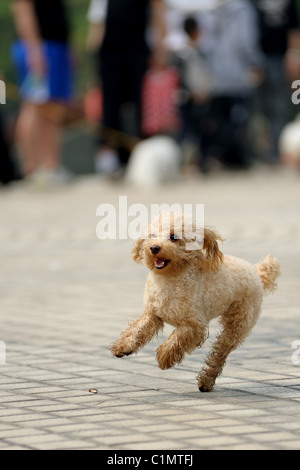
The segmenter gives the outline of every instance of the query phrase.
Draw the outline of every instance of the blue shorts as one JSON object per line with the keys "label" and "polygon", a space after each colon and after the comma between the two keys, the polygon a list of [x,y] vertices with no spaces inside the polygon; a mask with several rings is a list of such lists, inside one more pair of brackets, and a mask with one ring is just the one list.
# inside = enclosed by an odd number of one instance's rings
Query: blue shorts
{"label": "blue shorts", "polygon": [[29,67],[27,58],[28,54],[27,46],[24,42],[20,41],[14,44],[12,48],[12,56],[18,72],[19,84],[21,97],[26,100],[42,103],[53,101],[67,101],[73,96],[73,70],[71,56],[69,46],[63,43],[47,41],[43,43],[44,52],[47,63],[47,73],[46,77],[40,78],[34,77]]}

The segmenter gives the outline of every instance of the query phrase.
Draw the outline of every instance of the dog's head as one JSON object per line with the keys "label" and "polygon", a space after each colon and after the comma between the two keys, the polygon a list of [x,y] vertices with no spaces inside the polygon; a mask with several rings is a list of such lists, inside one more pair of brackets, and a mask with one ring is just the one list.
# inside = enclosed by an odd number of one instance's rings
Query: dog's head
{"label": "dog's head", "polygon": [[144,263],[148,269],[159,275],[170,276],[174,276],[179,275],[188,268],[192,263],[197,266],[203,271],[217,271],[220,267],[223,261],[223,253],[219,250],[218,241],[224,241],[219,234],[213,230],[205,227],[197,227],[194,218],[181,213],[171,213],[165,214],[160,214],[157,219],[152,222],[142,234],[133,247],[132,254],[133,259],[138,263]]}

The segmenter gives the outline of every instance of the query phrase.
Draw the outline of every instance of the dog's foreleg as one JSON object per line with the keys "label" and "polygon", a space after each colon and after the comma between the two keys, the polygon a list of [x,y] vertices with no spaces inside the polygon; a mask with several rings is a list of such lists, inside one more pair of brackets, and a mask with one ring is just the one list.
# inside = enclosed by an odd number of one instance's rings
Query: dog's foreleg
{"label": "dog's foreleg", "polygon": [[176,328],[168,339],[158,348],[156,353],[158,364],[161,369],[168,369],[172,367],[176,364],[180,364],[183,360],[186,354],[190,354],[197,348],[202,346],[207,337],[207,326],[199,323],[189,325],[185,324]]}
{"label": "dog's foreleg", "polygon": [[132,323],[130,325],[125,331],[121,333],[120,338],[114,342],[110,349],[112,353],[115,357],[121,358],[132,354],[137,352],[151,340],[163,327],[163,321],[155,315],[146,311],[139,319]]}

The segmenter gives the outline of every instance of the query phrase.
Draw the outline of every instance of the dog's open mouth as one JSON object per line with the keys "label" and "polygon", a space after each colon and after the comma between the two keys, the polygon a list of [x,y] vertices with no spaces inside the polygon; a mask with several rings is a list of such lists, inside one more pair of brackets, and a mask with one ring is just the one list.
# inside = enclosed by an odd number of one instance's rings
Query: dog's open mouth
{"label": "dog's open mouth", "polygon": [[169,260],[162,258],[157,258],[155,262],[155,265],[156,269],[163,269],[169,264],[170,260]]}

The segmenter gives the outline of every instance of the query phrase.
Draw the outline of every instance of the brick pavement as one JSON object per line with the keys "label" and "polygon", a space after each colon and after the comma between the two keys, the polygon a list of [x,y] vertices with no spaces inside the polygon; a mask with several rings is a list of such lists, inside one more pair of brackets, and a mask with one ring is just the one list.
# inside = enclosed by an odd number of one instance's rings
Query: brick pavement
{"label": "brick pavement", "polygon": [[[0,188],[0,302],[1,328],[0,339],[6,345],[6,363],[0,366],[0,450],[27,449],[188,450],[215,449],[300,449],[300,365],[292,364],[292,353],[298,361],[297,349],[292,349],[293,342],[300,339],[299,317],[300,191],[300,175],[281,170],[273,171],[262,168],[245,174],[220,173],[210,177],[191,180],[153,192],[129,188],[124,184],[110,184],[91,177],[80,179],[68,186],[50,191],[38,192],[22,183],[8,189]],[[206,224],[215,226],[226,238],[224,252],[255,262],[271,251],[282,261],[282,275],[277,293],[266,298],[261,318],[252,335],[239,350],[231,355],[213,394],[200,394],[197,389],[196,377],[218,325],[212,325],[208,342],[181,365],[169,371],[160,371],[155,362],[155,349],[168,333],[168,329],[136,356],[122,360],[111,358],[108,348],[129,319],[140,315],[146,271],[130,260],[131,241],[99,241],[95,236],[97,206],[105,202],[117,204],[119,195],[128,195],[129,203],[205,203]],[[90,388],[97,388],[98,394],[89,393]]]}

